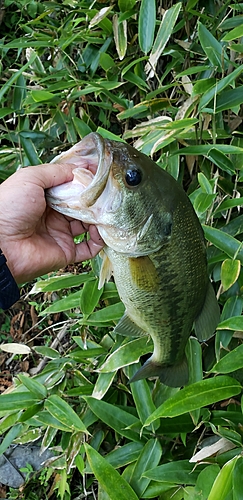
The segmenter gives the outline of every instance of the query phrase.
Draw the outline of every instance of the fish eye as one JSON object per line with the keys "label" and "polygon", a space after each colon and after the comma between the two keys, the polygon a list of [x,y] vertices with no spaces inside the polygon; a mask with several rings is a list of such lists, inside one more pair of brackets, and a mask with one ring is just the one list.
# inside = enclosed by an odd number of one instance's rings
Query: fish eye
{"label": "fish eye", "polygon": [[129,169],[128,171],[127,169],[125,176],[125,180],[128,186],[136,186],[140,184],[142,179],[142,174],[140,170],[136,169]]}

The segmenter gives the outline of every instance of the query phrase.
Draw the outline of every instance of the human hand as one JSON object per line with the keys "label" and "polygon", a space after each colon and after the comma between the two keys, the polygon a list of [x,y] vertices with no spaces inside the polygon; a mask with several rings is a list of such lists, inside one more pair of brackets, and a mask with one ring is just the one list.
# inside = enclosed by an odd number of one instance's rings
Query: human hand
{"label": "human hand", "polygon": [[[45,189],[67,182],[73,179],[72,170],[76,167],[69,164],[60,164],[54,163],[24,168],[16,172],[0,185],[0,247],[7,259],[7,264],[17,283],[29,281],[48,272],[56,270],[71,263],[78,262],[94,257],[103,247],[104,243],[95,226],[86,224],[62,215],[46,205],[45,194]],[[76,245],[73,241],[73,237],[87,232],[90,234],[90,239]]]}

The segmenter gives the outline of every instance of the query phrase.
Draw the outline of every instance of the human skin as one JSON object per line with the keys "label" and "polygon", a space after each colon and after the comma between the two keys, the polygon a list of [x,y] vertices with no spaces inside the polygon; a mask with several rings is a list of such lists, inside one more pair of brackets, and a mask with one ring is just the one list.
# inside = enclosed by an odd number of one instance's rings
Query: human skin
{"label": "human skin", "polygon": [[[24,168],[19,170],[0,185],[0,247],[7,260],[7,264],[17,283],[25,282],[47,273],[64,267],[69,264],[89,259],[95,256],[102,248],[104,244],[95,226],[86,224],[63,215],[55,211],[46,205],[45,194],[45,189],[67,182],[71,181],[73,177],[72,170],[77,166],[69,164],[61,164],[53,163]],[[90,240],[75,244],[73,238],[78,235],[89,232]]]}

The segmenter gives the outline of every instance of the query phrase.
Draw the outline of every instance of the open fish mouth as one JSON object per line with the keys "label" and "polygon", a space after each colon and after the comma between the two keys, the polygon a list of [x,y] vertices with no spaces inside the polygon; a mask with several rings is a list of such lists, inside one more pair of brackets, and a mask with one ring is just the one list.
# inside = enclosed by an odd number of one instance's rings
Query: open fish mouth
{"label": "open fish mouth", "polygon": [[99,134],[91,133],[69,150],[54,158],[51,162],[60,163],[70,163],[78,166],[73,171],[74,177],[72,181],[49,189],[46,192],[47,204],[57,211],[88,223],[93,223],[97,222],[96,218],[92,218],[92,210],[89,210],[87,215],[87,209],[93,206],[105,189],[109,176],[113,158],[112,152],[109,146],[109,141],[103,139]]}

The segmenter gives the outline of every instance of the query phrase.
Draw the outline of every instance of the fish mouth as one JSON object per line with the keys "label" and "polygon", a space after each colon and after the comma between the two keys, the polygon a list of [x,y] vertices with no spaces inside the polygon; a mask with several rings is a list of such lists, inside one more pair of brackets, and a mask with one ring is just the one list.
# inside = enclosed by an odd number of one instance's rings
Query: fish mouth
{"label": "fish mouth", "polygon": [[69,150],[54,158],[51,163],[70,163],[78,166],[73,171],[74,177],[72,181],[61,185],[50,188],[46,192],[46,199],[49,206],[65,215],[70,216],[88,223],[97,223],[97,216],[92,215],[92,207],[104,191],[109,177],[113,159],[112,151],[109,145],[109,141],[105,140],[97,133],[91,133],[74,146]]}

